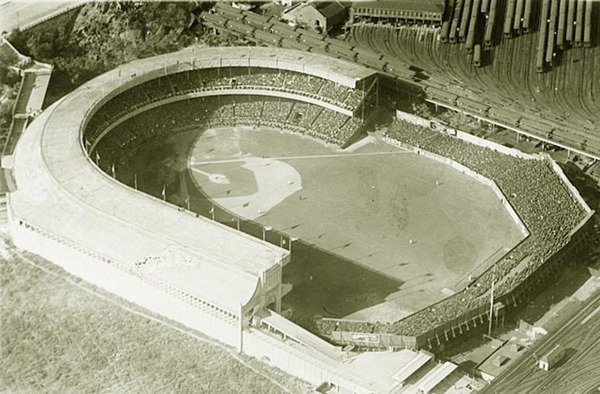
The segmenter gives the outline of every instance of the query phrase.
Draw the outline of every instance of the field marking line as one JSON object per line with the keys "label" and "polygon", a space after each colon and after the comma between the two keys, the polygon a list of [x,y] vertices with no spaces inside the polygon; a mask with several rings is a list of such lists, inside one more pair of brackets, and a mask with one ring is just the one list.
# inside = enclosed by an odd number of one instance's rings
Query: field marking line
{"label": "field marking line", "polygon": [[165,321],[142,312],[135,310],[110,299],[110,298],[84,286],[76,282],[34,262],[27,257],[16,251],[15,254],[21,260],[74,286],[92,295],[102,299],[128,312],[139,316],[168,327],[190,337],[202,342],[211,344],[225,350],[228,354],[242,365],[270,381],[288,393],[292,394],[292,391],[266,374],[262,373],[261,371],[250,365],[231,349],[220,343],[210,338],[205,338],[171,324]]}
{"label": "field marking line", "polygon": [[191,168],[194,172],[201,173],[199,174],[203,175],[208,178],[212,175],[214,175],[209,173],[199,170],[201,169],[195,168]]}
{"label": "field marking line", "polygon": [[[333,158],[341,158],[361,156],[375,156],[388,155],[403,154],[412,153],[411,151],[405,150],[406,151],[388,152],[368,152],[362,153],[340,154],[309,155],[299,156],[283,156],[267,157],[263,157],[264,159],[281,160],[283,161],[288,160],[305,160],[310,159]],[[245,161],[246,158],[234,158],[236,159],[213,160],[202,161],[190,160],[188,164],[192,165],[219,164],[231,163]]]}

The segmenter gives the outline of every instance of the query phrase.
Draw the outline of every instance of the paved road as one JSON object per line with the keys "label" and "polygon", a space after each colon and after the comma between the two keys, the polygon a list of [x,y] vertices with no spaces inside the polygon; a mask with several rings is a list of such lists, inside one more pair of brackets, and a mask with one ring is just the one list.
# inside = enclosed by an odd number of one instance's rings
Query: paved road
{"label": "paved road", "polygon": [[[550,333],[536,344],[490,385],[483,389],[481,393],[507,394],[520,392],[535,393],[589,393],[600,388],[600,315],[598,311],[600,307],[600,292],[587,301],[565,321],[559,329]],[[566,349],[565,359],[549,372],[545,372],[537,368],[535,358],[542,356],[555,346],[559,344]]]}
{"label": "paved road", "polygon": [[[78,1],[68,1],[58,0],[50,1],[28,0],[0,0],[0,32],[4,31],[9,32],[16,28],[23,28],[47,17],[65,10],[70,7],[76,5]],[[78,2],[83,4],[84,1]]]}

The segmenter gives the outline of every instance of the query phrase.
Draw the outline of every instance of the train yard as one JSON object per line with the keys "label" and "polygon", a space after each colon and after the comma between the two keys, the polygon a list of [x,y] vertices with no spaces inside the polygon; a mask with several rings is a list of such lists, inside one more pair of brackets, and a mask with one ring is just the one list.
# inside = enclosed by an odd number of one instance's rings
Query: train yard
{"label": "train yard", "polygon": [[[446,13],[441,28],[422,26],[401,27],[378,24],[357,24],[349,27],[347,41],[339,40],[281,22],[276,18],[234,8],[219,2],[214,13],[203,14],[203,22],[206,26],[233,34],[258,44],[322,53],[363,64],[395,79],[414,92],[421,92],[425,99],[447,108],[464,112],[486,122],[595,158],[600,158],[600,52],[592,40],[599,35],[600,24],[592,19],[600,3],[570,0],[547,0],[542,3],[526,0],[505,2],[496,0],[466,1],[456,0]],[[543,39],[545,51],[551,48],[553,67],[545,63],[543,73],[536,68],[541,38],[548,25],[554,26],[552,40]],[[583,24],[580,36],[569,22],[573,12],[573,22],[577,21],[577,9],[581,9]],[[556,9],[555,24],[543,18],[546,6],[550,11]],[[512,23],[499,23],[508,19]]]}
{"label": "train yard", "polygon": [[[600,346],[600,320],[594,317],[600,312],[600,296],[596,296],[588,301],[562,324],[559,330],[550,333],[538,343],[525,355],[495,379],[491,385],[483,389],[481,393],[506,393],[518,387],[521,392],[534,393],[560,392],[577,393],[588,393],[597,392],[600,388],[600,375],[596,374],[600,366],[600,360],[597,356]],[[537,360],[558,344],[565,348],[565,355],[555,368],[549,371],[540,370],[537,366]]]}

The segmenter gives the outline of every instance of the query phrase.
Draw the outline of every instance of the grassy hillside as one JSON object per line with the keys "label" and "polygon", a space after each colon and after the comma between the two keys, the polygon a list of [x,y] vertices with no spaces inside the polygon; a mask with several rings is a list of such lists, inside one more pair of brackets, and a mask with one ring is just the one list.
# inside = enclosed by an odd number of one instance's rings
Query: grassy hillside
{"label": "grassy hillside", "polygon": [[235,350],[215,342],[174,322],[170,322],[76,278],[57,267],[35,256],[9,257],[2,250],[3,257],[0,261],[0,385],[0,391],[14,393],[58,392],[62,393],[101,392],[134,393],[138,392],[217,393],[253,393],[306,392],[310,389],[301,382],[256,360],[239,356]]}

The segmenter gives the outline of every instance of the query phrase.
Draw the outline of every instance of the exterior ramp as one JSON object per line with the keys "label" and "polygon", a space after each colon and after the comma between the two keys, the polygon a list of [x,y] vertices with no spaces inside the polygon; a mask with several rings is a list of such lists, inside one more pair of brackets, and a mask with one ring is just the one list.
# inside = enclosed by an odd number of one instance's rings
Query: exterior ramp
{"label": "exterior ramp", "polygon": [[394,374],[392,378],[401,386],[403,386],[407,379],[411,377],[415,373],[432,359],[432,355],[422,352],[420,352],[415,354],[415,355],[410,361]]}
{"label": "exterior ramp", "polygon": [[333,359],[340,361],[343,359],[344,353],[340,347],[332,345],[310,332],[288,320],[275,312],[268,310],[266,315],[261,318],[261,326],[266,328],[271,332],[275,332],[283,336],[284,339],[290,339],[300,344],[318,351]]}
{"label": "exterior ramp", "polygon": [[443,364],[439,364],[417,383],[418,391],[419,394],[428,394],[439,384],[445,379],[458,367],[456,364],[450,362],[446,362]]}

